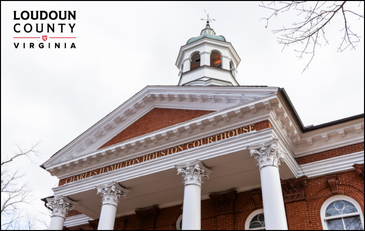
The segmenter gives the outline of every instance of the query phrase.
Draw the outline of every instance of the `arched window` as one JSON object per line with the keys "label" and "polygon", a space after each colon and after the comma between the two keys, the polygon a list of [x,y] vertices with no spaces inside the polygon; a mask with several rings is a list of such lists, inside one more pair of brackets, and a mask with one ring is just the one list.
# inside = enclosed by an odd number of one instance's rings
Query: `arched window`
{"label": "arched window", "polygon": [[342,195],[337,195],[327,199],[323,204],[321,210],[321,216],[323,228],[325,230],[363,230],[363,222],[364,224],[363,218],[362,211],[360,206],[355,200],[350,197]]}
{"label": "arched window", "polygon": [[199,67],[200,67],[200,55],[199,53],[195,53],[192,57],[191,60],[192,58],[190,65],[191,63],[190,67],[190,70],[193,70]]}
{"label": "arched window", "polygon": [[249,215],[245,223],[245,230],[265,230],[265,225],[263,209],[260,209],[256,210]]}
{"label": "arched window", "polygon": [[182,230],[182,213],[177,220],[176,223],[176,230]]}
{"label": "arched window", "polygon": [[210,59],[210,65],[213,67],[222,68],[222,63],[221,56],[218,52],[214,52],[214,50],[211,54]]}

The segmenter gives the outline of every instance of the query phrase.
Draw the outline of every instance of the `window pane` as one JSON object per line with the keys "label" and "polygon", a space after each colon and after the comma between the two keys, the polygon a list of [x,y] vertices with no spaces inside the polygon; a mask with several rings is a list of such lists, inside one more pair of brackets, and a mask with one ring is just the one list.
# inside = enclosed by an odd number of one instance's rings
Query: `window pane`
{"label": "window pane", "polygon": [[357,212],[357,210],[353,204],[347,201],[344,201],[345,205],[345,210],[344,208],[343,214],[354,213],[352,212]]}
{"label": "window pane", "polygon": [[357,212],[357,209],[354,207],[346,207],[343,211],[342,215],[343,214],[345,214]]}
{"label": "window pane", "polygon": [[359,216],[353,216],[355,217],[351,217],[343,218],[345,223],[346,229],[347,230],[363,230],[363,229],[360,218]]}
{"label": "window pane", "polygon": [[339,200],[331,203],[327,208],[326,213],[326,217],[333,216],[337,215],[346,214],[357,212],[357,210],[353,204],[345,200]]}
{"label": "window pane", "polygon": [[326,217],[338,215],[341,215],[339,211],[335,209],[328,209],[326,212]]}
{"label": "window pane", "polygon": [[255,228],[262,227],[262,224],[258,222],[251,222],[249,229],[250,228]]}
{"label": "window pane", "polygon": [[264,214],[259,214],[257,215],[251,220],[249,228],[254,228],[263,227],[265,226],[264,219]]}
{"label": "window pane", "polygon": [[345,206],[344,201],[340,200],[339,201],[335,201],[335,208],[339,210],[342,210]]}
{"label": "window pane", "polygon": [[262,224],[264,224],[264,215],[263,214],[259,214],[258,216],[258,220],[261,221]]}
{"label": "window pane", "polygon": [[343,223],[342,224],[342,220],[341,218],[339,219],[329,220],[327,221],[327,225],[329,230],[344,230]]}
{"label": "window pane", "polygon": [[327,207],[327,211],[329,209],[334,209],[334,203],[336,202],[334,202],[330,203],[331,204]]}
{"label": "window pane", "polygon": [[342,221],[341,217],[340,219],[330,220],[327,221],[327,228],[333,230],[344,230],[342,222]]}

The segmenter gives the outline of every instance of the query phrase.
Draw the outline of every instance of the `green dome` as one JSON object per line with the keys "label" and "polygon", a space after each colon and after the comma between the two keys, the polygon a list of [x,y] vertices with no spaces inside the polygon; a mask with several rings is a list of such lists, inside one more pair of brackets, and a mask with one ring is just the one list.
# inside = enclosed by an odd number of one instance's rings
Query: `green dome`
{"label": "green dome", "polygon": [[186,44],[189,44],[198,40],[205,37],[205,38],[209,38],[222,41],[226,42],[226,40],[224,36],[220,35],[216,36],[218,35],[204,34],[197,37],[194,37],[189,39]]}
{"label": "green dome", "polygon": [[224,36],[220,35],[216,35],[216,34],[212,28],[210,26],[208,21],[207,24],[205,28],[201,31],[201,35],[196,37],[191,38],[188,40],[186,44],[189,44],[198,40],[202,38],[208,38],[217,40],[226,42],[226,40]]}

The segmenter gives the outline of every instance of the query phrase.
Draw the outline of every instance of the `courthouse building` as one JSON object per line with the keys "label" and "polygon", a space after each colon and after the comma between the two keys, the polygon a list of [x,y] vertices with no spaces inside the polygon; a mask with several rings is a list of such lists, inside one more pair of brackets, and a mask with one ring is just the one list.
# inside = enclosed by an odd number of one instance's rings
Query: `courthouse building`
{"label": "courthouse building", "polygon": [[314,126],[304,127],[284,88],[276,87],[239,85],[236,79],[240,58],[233,46],[224,36],[217,35],[208,22],[199,36],[189,39],[180,49],[175,63],[180,72],[177,86],[147,86],[103,118],[56,153],[40,167],[59,179],[59,185],[53,189],[54,195],[43,199],[45,206],[53,211],[49,229],[79,230],[112,229],[238,229],[300,229],[309,230],[332,229],[364,229],[364,115],[362,114]]}

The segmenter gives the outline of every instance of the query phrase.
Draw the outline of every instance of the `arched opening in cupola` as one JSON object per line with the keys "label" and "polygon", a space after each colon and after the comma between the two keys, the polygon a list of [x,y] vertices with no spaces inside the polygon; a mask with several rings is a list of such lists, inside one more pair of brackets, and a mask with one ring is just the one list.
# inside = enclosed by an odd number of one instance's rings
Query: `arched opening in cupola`
{"label": "arched opening in cupola", "polygon": [[221,55],[217,52],[213,51],[211,54],[210,59],[210,63],[212,67],[222,68],[222,64]]}
{"label": "arched opening in cupola", "polygon": [[190,70],[193,70],[199,67],[200,67],[200,56],[199,52],[195,53],[191,58],[190,66]]}

